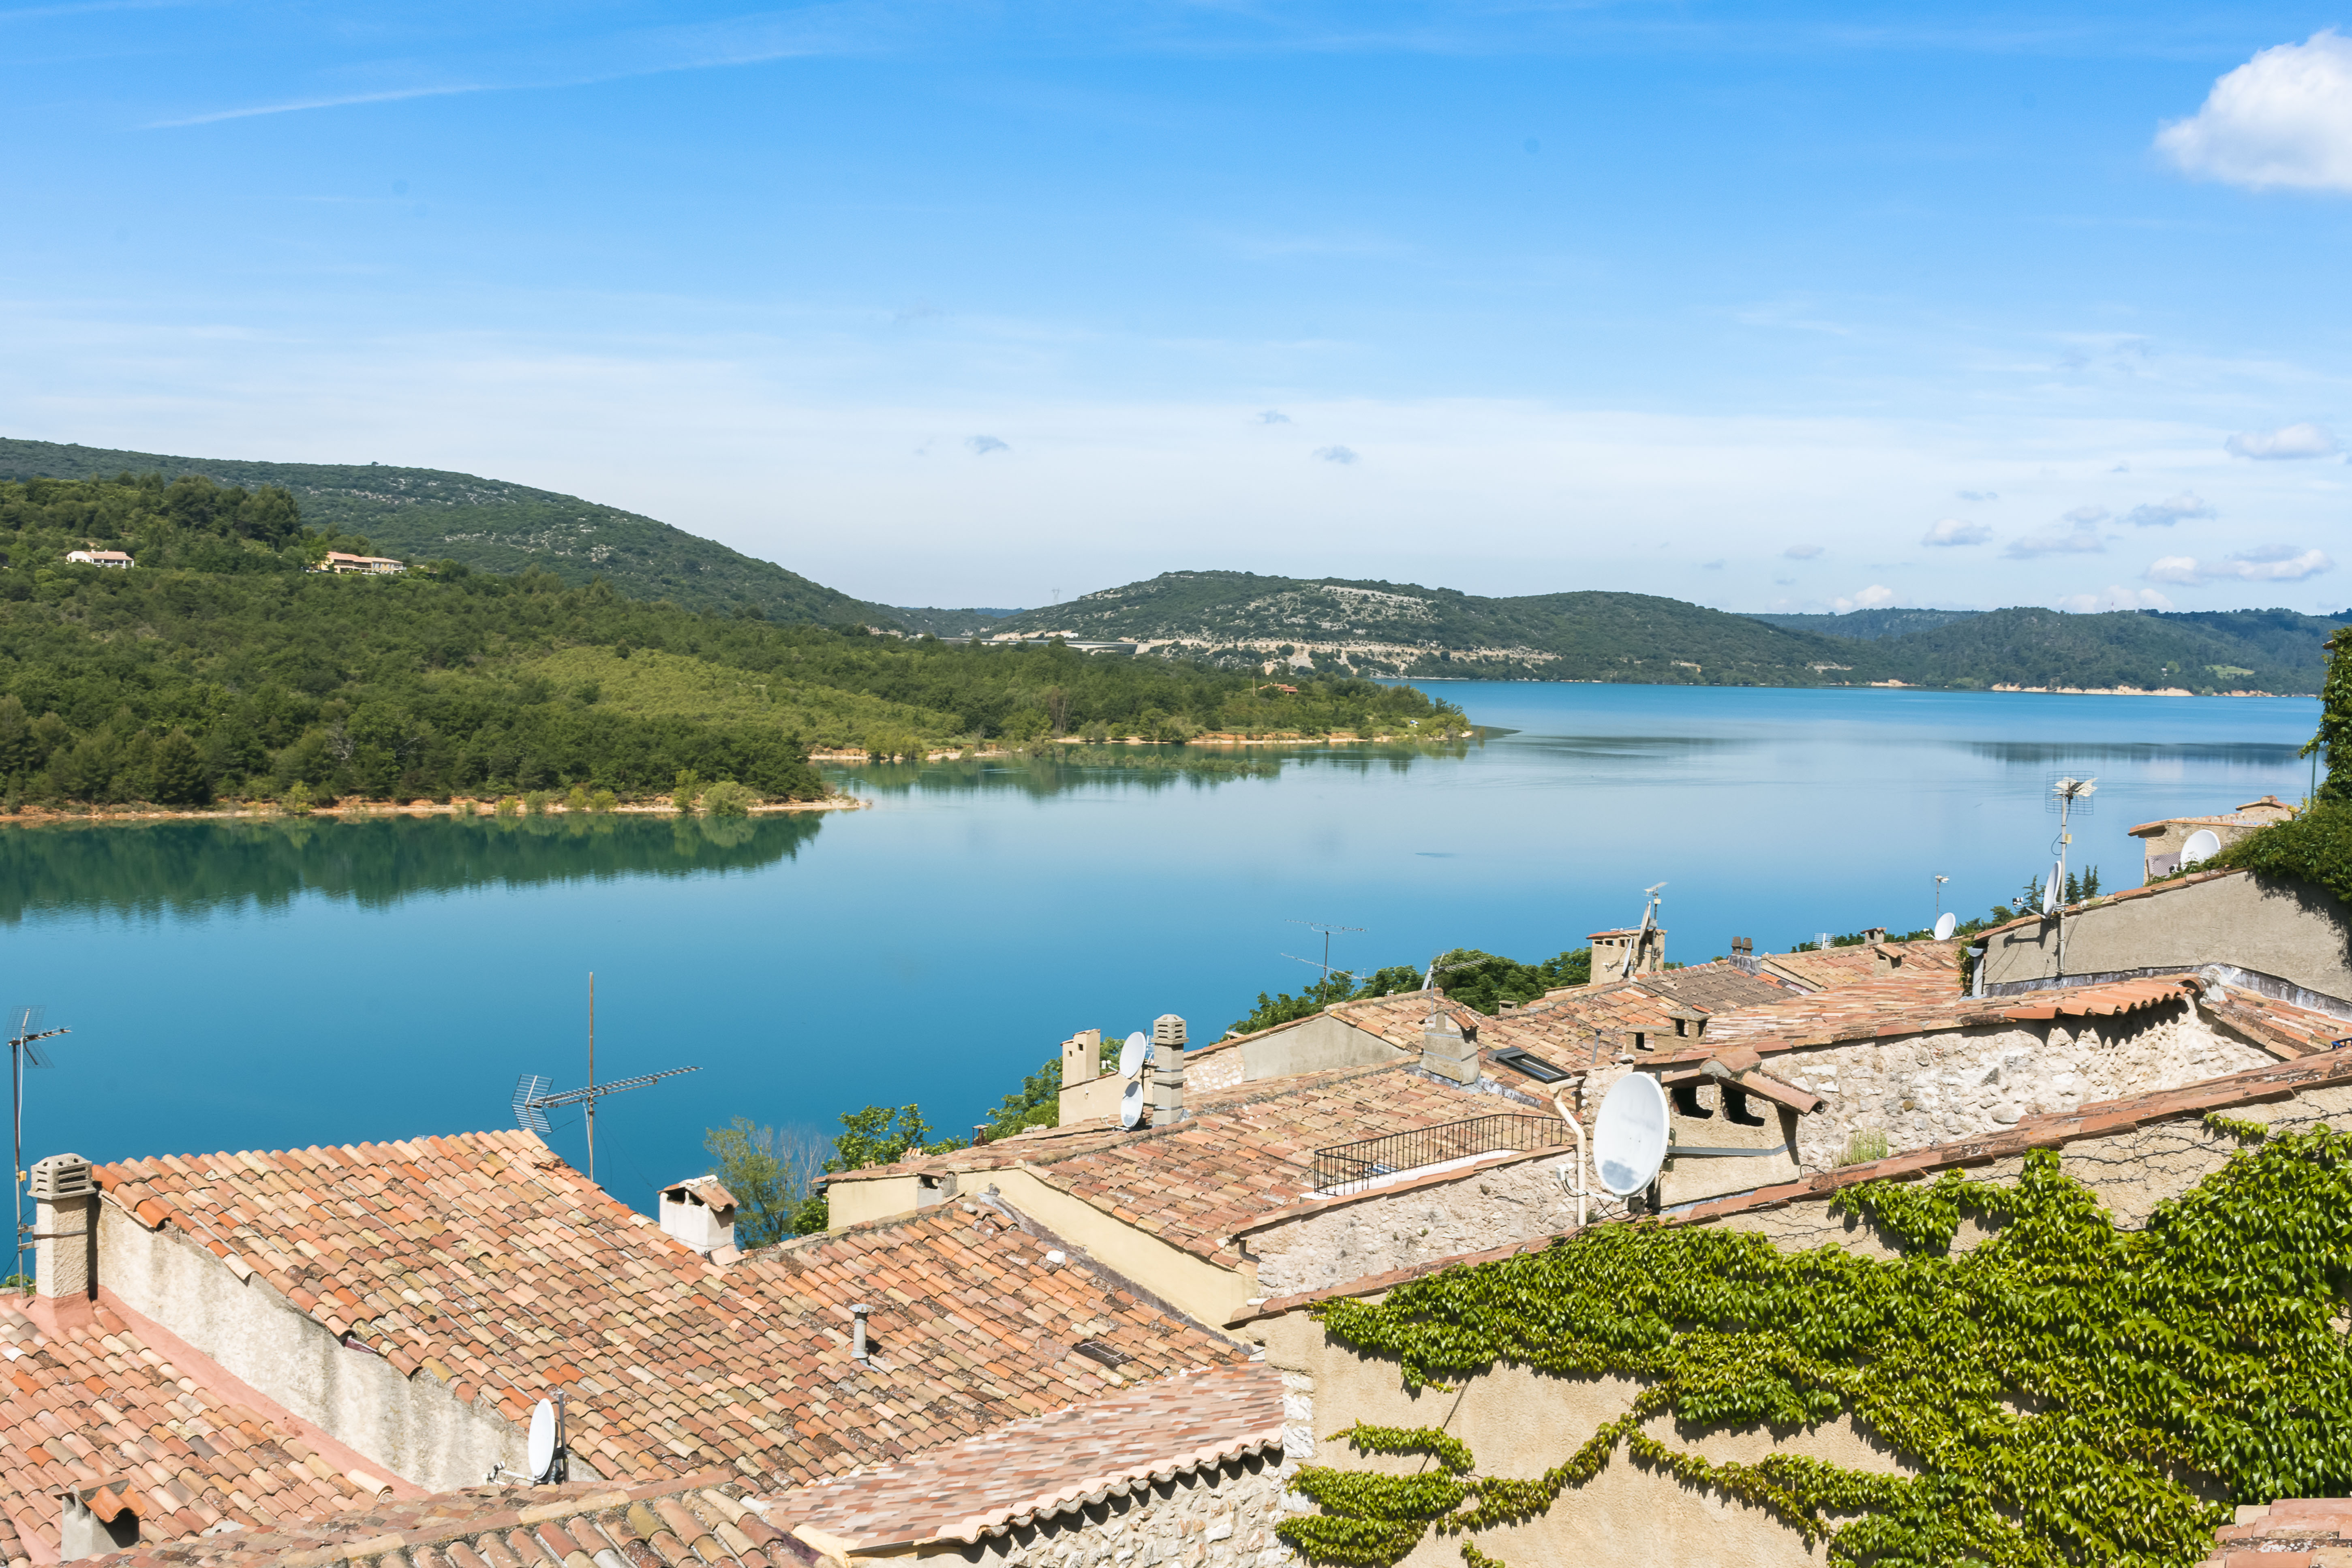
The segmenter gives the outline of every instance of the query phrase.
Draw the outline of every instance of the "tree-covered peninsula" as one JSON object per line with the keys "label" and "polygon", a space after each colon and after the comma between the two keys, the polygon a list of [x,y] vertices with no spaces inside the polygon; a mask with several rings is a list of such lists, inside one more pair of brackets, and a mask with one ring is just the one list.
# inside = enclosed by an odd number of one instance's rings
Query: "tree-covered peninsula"
{"label": "tree-covered peninsula", "polygon": [[[202,804],[215,798],[353,797],[407,801],[583,787],[635,798],[669,793],[680,774],[736,781],[768,799],[814,799],[826,791],[808,754],[841,747],[886,755],[1068,739],[1183,742],[1211,731],[1246,736],[1460,732],[1459,713],[1416,692],[1344,678],[1272,685],[1249,674],[1045,647],[971,648],[845,627],[774,624],[751,604],[730,612],[625,598],[604,584],[568,584],[547,572],[483,573],[453,562],[418,563],[401,576],[333,575],[309,569],[331,549],[365,554],[368,541],[305,526],[289,492],[124,475],[113,479],[0,481],[0,785],[8,802]],[[68,563],[67,553],[94,547],[132,554],[129,570]]]}

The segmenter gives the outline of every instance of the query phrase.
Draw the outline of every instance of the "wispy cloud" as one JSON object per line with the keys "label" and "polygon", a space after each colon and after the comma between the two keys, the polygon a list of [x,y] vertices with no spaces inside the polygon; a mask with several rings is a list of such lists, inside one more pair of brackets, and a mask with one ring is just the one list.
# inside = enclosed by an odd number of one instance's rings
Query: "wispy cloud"
{"label": "wispy cloud", "polygon": [[1313,456],[1327,462],[1341,465],[1353,465],[1359,461],[1359,453],[1344,446],[1334,445],[1316,449]]}
{"label": "wispy cloud", "polygon": [[1988,525],[1948,517],[1930,525],[1921,542],[1925,546],[1953,547],[1980,544],[1990,541],[1993,531]]}
{"label": "wispy cloud", "polygon": [[1820,544],[1790,544],[1781,552],[1785,558],[1799,560],[1809,560],[1816,558],[1824,553],[1824,547]]}
{"label": "wispy cloud", "polygon": [[2107,515],[2103,508],[2086,507],[2069,512],[2063,521],[2075,524],[2072,530],[2063,531],[2054,526],[2038,534],[2011,540],[2001,553],[2011,559],[2032,559],[2050,554],[2104,552],[2106,544],[2093,524]]}
{"label": "wispy cloud", "polygon": [[143,129],[170,129],[196,126],[236,120],[324,109],[497,90],[487,84],[455,84],[310,99],[220,110],[192,116],[149,122]]}
{"label": "wispy cloud", "polygon": [[1279,410],[1268,409],[1260,412],[1255,417],[1255,422],[1266,426],[1292,424],[1292,419]]}
{"label": "wispy cloud", "polygon": [[2235,552],[2216,562],[2202,562],[2191,556],[2168,556],[2156,561],[2145,574],[2151,581],[2197,586],[2221,581],[2235,581],[2280,583],[2302,581],[2333,569],[2334,562],[2322,551],[2281,544]]}
{"label": "wispy cloud", "polygon": [[2341,447],[2331,432],[2313,423],[2303,422],[2265,432],[2250,432],[2232,435],[2224,445],[2231,455],[2256,460],[2291,460],[2334,456]]}
{"label": "wispy cloud", "polygon": [[2215,507],[2192,491],[2183,491],[2167,499],[2137,506],[2124,515],[2122,521],[2139,527],[2170,526],[2181,521],[2211,519],[2217,515]]}
{"label": "wispy cloud", "polygon": [[1979,503],[1996,501],[2000,499],[1999,492],[1989,490],[1962,490],[1956,492],[1957,498],[1966,501]]}
{"label": "wispy cloud", "polygon": [[2088,614],[2142,609],[2172,610],[2174,602],[2158,590],[2112,585],[2102,594],[2080,594],[2063,596],[2053,602],[2053,607],[2069,613]]}
{"label": "wispy cloud", "polygon": [[987,435],[976,435],[967,438],[965,445],[978,457],[984,457],[992,453],[1011,450],[1008,443],[995,437]]}
{"label": "wispy cloud", "polygon": [[1892,590],[1881,584],[1873,584],[1858,591],[1851,596],[1841,595],[1833,597],[1831,602],[1833,611],[1838,614],[1845,614],[1853,610],[1881,607],[1892,604],[1895,596]]}

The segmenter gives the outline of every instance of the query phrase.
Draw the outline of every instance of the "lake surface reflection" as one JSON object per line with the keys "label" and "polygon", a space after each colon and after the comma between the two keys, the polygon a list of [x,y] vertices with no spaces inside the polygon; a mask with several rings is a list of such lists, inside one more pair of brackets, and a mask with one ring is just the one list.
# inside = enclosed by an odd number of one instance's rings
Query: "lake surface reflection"
{"label": "lake surface reflection", "polygon": [[[1080,1026],[1127,1032],[1172,1010],[1211,1039],[1265,990],[1297,988],[1320,948],[1301,920],[1369,928],[1335,941],[1337,964],[1415,963],[1456,943],[1540,958],[1635,917],[1643,887],[1664,880],[1669,954],[1703,960],[1744,934],[1769,947],[1872,923],[1927,925],[1944,874],[1944,907],[1977,913],[2045,867],[2055,824],[2041,799],[2055,772],[2096,773],[2101,787],[2074,853],[2115,889],[2138,881],[2134,822],[2305,791],[2314,701],[1447,683],[1432,688],[1500,732],[1451,752],[1374,748],[1234,754],[1171,749],[837,771],[872,810],[763,818],[191,823],[0,830],[0,1000],[44,1001],[64,1037],[56,1071],[32,1075],[28,1155],[70,1148],[92,1157],[352,1142],[505,1125],[518,1073],[582,1080],[586,972],[597,971],[599,1078],[696,1064],[704,1070],[613,1100],[599,1121],[598,1175],[624,1200],[649,1206],[655,1184],[705,1167],[701,1131],[733,1116],[816,1125],[866,1101],[919,1101],[938,1126],[962,1130]],[[552,1141],[582,1162],[576,1123]]]}

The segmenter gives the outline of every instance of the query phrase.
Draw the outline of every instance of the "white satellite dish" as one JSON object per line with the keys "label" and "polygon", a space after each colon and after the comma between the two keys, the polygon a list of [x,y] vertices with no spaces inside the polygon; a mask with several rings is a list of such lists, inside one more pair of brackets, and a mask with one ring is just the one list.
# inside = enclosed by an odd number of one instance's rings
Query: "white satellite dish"
{"label": "white satellite dish", "polygon": [[2182,847],[2179,863],[2184,868],[2210,858],[2218,853],[2221,846],[2217,835],[2210,829],[2200,829],[2189,837]]}
{"label": "white satellite dish", "polygon": [[2042,911],[2046,914],[2053,912],[2060,907],[2063,889],[2058,869],[2054,862],[2053,867],[2047,880],[2042,900]]}
{"label": "white satellite dish", "polygon": [[1668,1104],[1664,1092],[1654,1076],[1634,1071],[1610,1089],[1598,1111],[1592,1143],[1593,1161],[1601,1183],[1610,1193],[1622,1198],[1642,1191],[1655,1180],[1667,1150]]}
{"label": "white satellite dish", "polygon": [[1142,1121],[1145,1104],[1144,1087],[1140,1081],[1129,1081],[1121,1096],[1119,1115],[1122,1127],[1129,1130],[1136,1129]]}
{"label": "white satellite dish", "polygon": [[528,1472],[533,1484],[544,1483],[552,1474],[557,1445],[557,1427],[555,1408],[551,1401],[543,1399],[537,1404],[531,1417],[528,1440]]}
{"label": "white satellite dish", "polygon": [[1933,929],[1933,939],[1938,942],[1948,941],[1952,936],[1958,924],[1956,915],[1950,912],[1946,912],[1937,919]]}
{"label": "white satellite dish", "polygon": [[1149,1058],[1150,1043],[1140,1031],[1130,1033],[1122,1046],[1118,1059],[1118,1069],[1121,1077],[1131,1080],[1137,1078]]}

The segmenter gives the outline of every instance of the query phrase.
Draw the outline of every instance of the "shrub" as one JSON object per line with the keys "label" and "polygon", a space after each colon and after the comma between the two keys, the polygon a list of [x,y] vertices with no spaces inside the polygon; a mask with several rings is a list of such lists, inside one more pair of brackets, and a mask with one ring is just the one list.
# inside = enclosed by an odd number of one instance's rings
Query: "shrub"
{"label": "shrub", "polygon": [[495,810],[495,816],[503,818],[518,816],[522,804],[518,797],[509,795],[500,798],[498,802]]}
{"label": "shrub", "polygon": [[690,768],[677,773],[671,797],[673,806],[679,811],[691,811],[695,809],[703,787],[696,772]]}
{"label": "shrub", "polygon": [[724,817],[740,817],[748,816],[751,805],[755,803],[756,797],[751,790],[732,781],[721,781],[709,786],[702,795],[702,805],[711,816]]}
{"label": "shrub", "polygon": [[614,810],[618,803],[614,793],[609,789],[600,789],[595,791],[590,801],[590,808],[593,811],[601,813],[608,813]]}
{"label": "shrub", "polygon": [[308,816],[313,809],[313,796],[306,784],[297,779],[282,795],[280,803],[283,809],[290,815]]}
{"label": "shrub", "polygon": [[585,812],[591,809],[591,797],[584,786],[574,784],[566,796],[564,804],[566,812]]}
{"label": "shrub", "polygon": [[542,816],[548,814],[555,799],[552,792],[545,790],[533,790],[524,796],[524,807],[528,814],[533,816]]}

